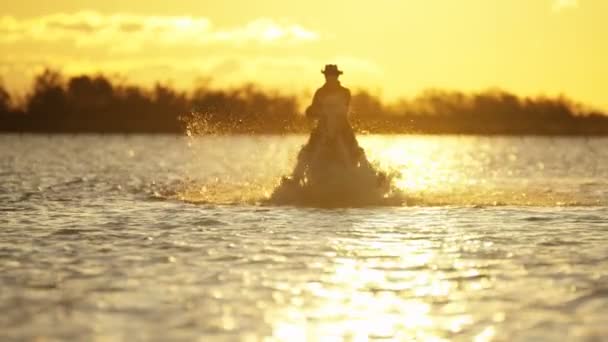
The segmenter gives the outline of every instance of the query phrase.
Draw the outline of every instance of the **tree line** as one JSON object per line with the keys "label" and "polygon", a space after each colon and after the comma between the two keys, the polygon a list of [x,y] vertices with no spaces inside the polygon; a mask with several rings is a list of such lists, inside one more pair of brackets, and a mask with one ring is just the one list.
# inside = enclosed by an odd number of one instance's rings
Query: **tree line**
{"label": "tree line", "polygon": [[[36,77],[26,97],[19,104],[0,84],[0,132],[62,133],[184,133],[194,134],[211,133],[302,133],[310,130],[310,124],[300,112],[303,104],[297,96],[266,90],[251,84],[229,89],[214,89],[202,85],[189,92],[180,91],[159,83],[150,88],[116,82],[103,75],[81,75],[68,78],[53,70],[46,70]],[[462,134],[608,135],[608,113],[590,109],[565,97],[520,97],[498,89],[469,94],[456,91],[428,90],[413,98],[386,103],[366,90],[355,91],[352,96],[350,120],[358,132],[381,133]]]}

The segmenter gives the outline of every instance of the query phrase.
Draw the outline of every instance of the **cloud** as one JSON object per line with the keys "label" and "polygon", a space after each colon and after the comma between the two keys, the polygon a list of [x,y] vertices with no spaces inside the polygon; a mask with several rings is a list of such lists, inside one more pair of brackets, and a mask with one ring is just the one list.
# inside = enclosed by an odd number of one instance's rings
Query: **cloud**
{"label": "cloud", "polygon": [[322,39],[320,33],[296,23],[265,18],[256,18],[241,24],[226,27],[216,26],[209,18],[188,16],[151,16],[124,14],[103,15],[97,12],[86,11],[69,14],[55,14],[24,19],[8,16],[0,17],[0,74],[15,91],[27,89],[33,77],[47,67],[60,70],[67,75],[101,72],[108,75],[119,74],[136,83],[149,84],[155,81],[171,80],[175,86],[187,89],[201,76],[212,78],[214,86],[227,86],[250,82],[286,90],[299,90],[316,86],[322,77],[319,71],[324,64],[331,62],[339,64],[345,69],[350,80],[370,78],[378,78],[380,68],[373,63],[347,56],[328,57],[327,40]]}
{"label": "cloud", "polygon": [[558,12],[569,9],[577,8],[579,4],[578,5],[578,0],[554,0],[553,5],[553,11]]}
{"label": "cloud", "polygon": [[152,42],[157,45],[192,45],[227,44],[239,45],[250,44],[299,43],[319,40],[319,34],[298,24],[281,22],[266,18],[255,19],[241,26],[222,28],[216,28],[208,18],[187,16],[148,16],[128,14],[119,14],[105,15],[91,11],[83,11],[70,14],[54,14],[26,19],[19,19],[9,16],[0,17],[0,43],[6,44],[27,41],[38,41],[45,42],[68,41],[77,46],[109,46],[117,50],[125,49],[130,50],[136,49],[147,43]]}

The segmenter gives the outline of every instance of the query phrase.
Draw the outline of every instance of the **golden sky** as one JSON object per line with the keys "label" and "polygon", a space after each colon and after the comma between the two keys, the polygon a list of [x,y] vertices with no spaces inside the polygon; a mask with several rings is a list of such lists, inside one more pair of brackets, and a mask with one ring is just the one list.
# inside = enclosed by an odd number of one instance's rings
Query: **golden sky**
{"label": "golden sky", "polygon": [[367,88],[388,98],[412,95],[431,87],[469,91],[498,87],[523,95],[562,94],[608,110],[608,0],[311,0],[303,1],[269,0],[244,1],[230,0],[147,1],[133,0],[54,0],[48,2],[21,0],[0,3],[0,76],[11,89],[24,89],[33,75],[46,66],[53,66],[67,73],[92,72],[117,73],[134,82],[170,81],[175,87],[190,88],[202,77],[211,78],[211,84],[219,86],[239,84],[248,81],[290,91],[315,88],[323,81],[319,71],[325,63],[338,63],[344,71],[343,83],[352,88]]}

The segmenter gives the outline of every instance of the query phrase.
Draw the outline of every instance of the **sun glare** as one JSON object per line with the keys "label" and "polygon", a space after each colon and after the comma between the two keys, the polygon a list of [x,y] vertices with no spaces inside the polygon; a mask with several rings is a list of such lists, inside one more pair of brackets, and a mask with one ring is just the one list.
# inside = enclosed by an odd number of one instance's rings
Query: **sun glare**
{"label": "sun glare", "polygon": [[[440,142],[432,139],[408,139],[407,143],[400,142],[396,139],[391,140],[385,137],[381,139],[370,138],[363,144],[374,153],[370,153],[383,170],[392,170],[396,172],[395,186],[402,190],[409,192],[417,192],[460,187],[466,185],[467,179],[462,161],[456,156],[445,155],[441,150],[448,150],[459,151],[453,146],[446,146],[444,141]],[[452,140],[448,143],[458,144],[458,140]]]}
{"label": "sun glare", "polygon": [[[346,255],[356,253],[351,257],[336,257],[332,269],[325,269],[321,281],[308,283],[304,287],[291,290],[299,295],[297,302],[301,304],[280,309],[268,319],[274,328],[271,340],[331,340],[345,338],[355,341],[367,341],[370,337],[403,340],[448,341],[447,334],[459,334],[473,324],[474,320],[466,304],[454,306],[456,314],[438,318],[433,308],[433,303],[457,299],[459,289],[456,283],[449,280],[448,271],[435,270],[431,265],[440,262],[439,255],[429,251],[428,241],[404,241],[389,234],[380,234],[376,239],[355,241],[348,239],[343,241],[337,240],[335,244],[342,246]],[[453,268],[465,277],[477,272],[476,265],[455,260]],[[489,341],[495,333],[493,326],[488,326],[475,334],[475,341]]]}

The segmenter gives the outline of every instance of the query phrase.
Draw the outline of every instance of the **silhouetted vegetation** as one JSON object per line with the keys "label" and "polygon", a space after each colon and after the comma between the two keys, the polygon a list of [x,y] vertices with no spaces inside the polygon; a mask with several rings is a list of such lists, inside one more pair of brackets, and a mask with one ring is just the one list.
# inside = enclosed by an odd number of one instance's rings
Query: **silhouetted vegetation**
{"label": "silhouetted vegetation", "polygon": [[[263,90],[251,84],[232,89],[212,89],[203,85],[189,93],[178,91],[166,85],[157,84],[151,89],[114,82],[102,75],[82,75],[66,79],[58,72],[47,70],[37,76],[22,106],[15,106],[8,92],[0,84],[0,131],[9,132],[72,133],[178,133],[188,130],[195,133],[283,133],[308,131],[308,122],[298,111],[302,106],[297,97]],[[389,104],[383,103],[379,98],[365,91],[354,91],[351,106],[351,120],[358,131],[376,133],[516,134],[561,135],[608,135],[608,114],[590,110],[566,98],[521,98],[501,90],[491,90],[476,94],[431,90],[411,99],[405,99]]]}
{"label": "silhouetted vegetation", "polygon": [[608,135],[608,114],[599,111],[587,110],[581,105],[563,97],[553,98],[546,97],[522,98],[501,90],[489,90],[481,93],[473,94],[435,90],[429,90],[410,100],[403,99],[392,105],[385,106],[375,97],[365,92],[354,94],[351,107],[353,112],[351,119],[358,129],[371,132],[392,133],[401,133],[405,131],[412,133],[457,134],[493,134],[516,135],[520,134],[543,135]]}
{"label": "silhouetted vegetation", "polygon": [[0,86],[0,115],[5,116],[11,113],[10,95],[2,85],[1,83]]}

